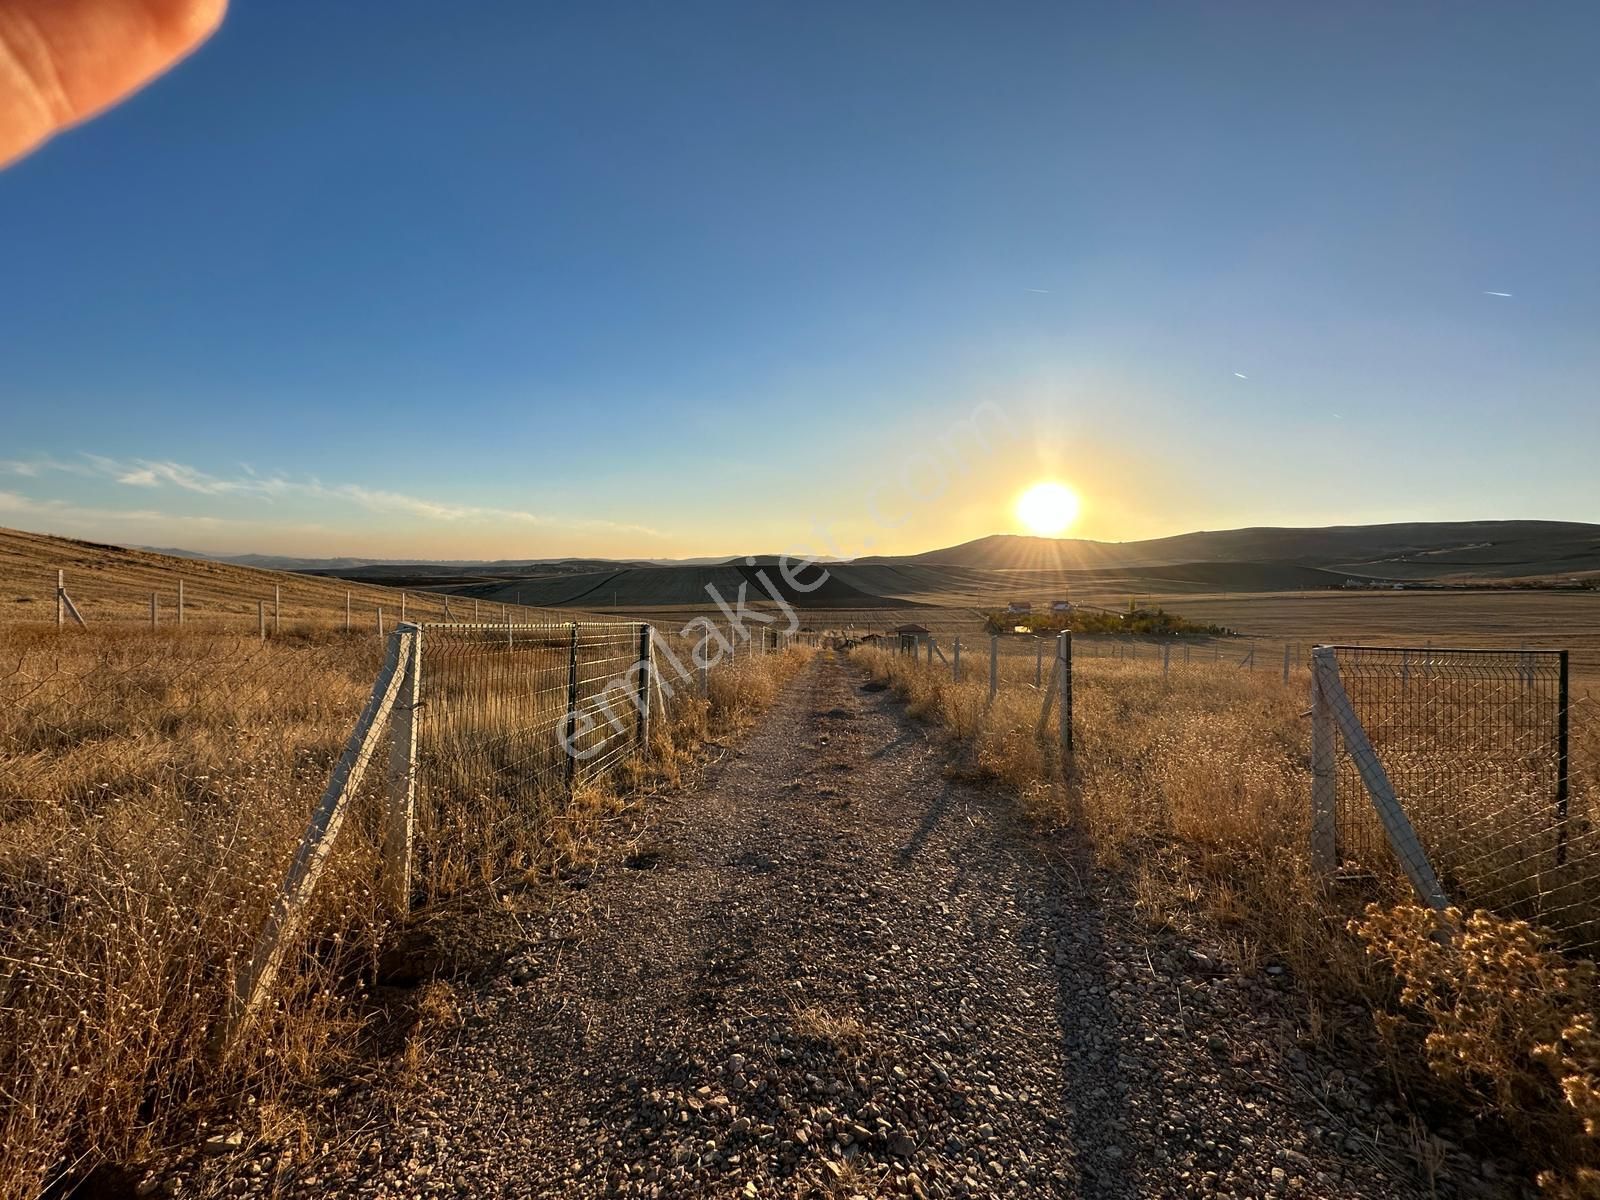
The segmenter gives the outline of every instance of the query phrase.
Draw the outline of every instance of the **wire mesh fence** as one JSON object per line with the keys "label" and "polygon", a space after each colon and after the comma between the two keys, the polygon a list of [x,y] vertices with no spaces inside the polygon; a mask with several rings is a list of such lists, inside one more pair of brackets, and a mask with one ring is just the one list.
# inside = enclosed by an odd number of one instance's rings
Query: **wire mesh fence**
{"label": "wire mesh fence", "polygon": [[772,630],[753,640],[720,633],[717,652],[683,663],[707,638],[676,633],[658,648],[650,627],[633,623],[411,624],[380,641],[365,630],[304,629],[266,637],[214,629],[92,627],[64,638],[52,628],[10,631],[0,650],[0,1077],[12,1081],[0,1115],[0,1178],[46,1180],[69,1138],[113,1154],[183,1110],[184,1096],[215,1069],[217,1043],[249,1025],[253,1090],[344,1022],[316,1019],[339,1008],[340,983],[370,971],[385,931],[417,898],[434,898],[559,864],[579,822],[623,786],[653,736],[719,737],[775,687],[765,656],[795,641]]}
{"label": "wire mesh fence", "polygon": [[[1593,698],[1569,685],[1564,652],[1351,646],[1336,648],[1352,718],[1370,739],[1372,759],[1388,771],[1396,804],[1414,829],[1418,845],[1397,849],[1345,739],[1336,731],[1326,750],[1337,802],[1329,837],[1346,875],[1376,878],[1397,887],[1432,876],[1449,902],[1529,918],[1583,952],[1600,949],[1600,841],[1593,808],[1600,793],[1600,723]],[[1116,818],[1143,831],[1184,833],[1253,853],[1266,846],[1312,850],[1315,757],[1307,706],[1312,643],[1236,637],[1192,640],[1073,635],[1071,657],[1076,714],[1072,764],[1078,784],[1116,798]],[[1017,634],[956,639],[915,634],[876,639],[903,677],[916,677],[922,704],[1005,755],[1009,763],[1047,763],[1035,741],[1055,728],[1043,710],[1052,697],[1053,638]],[[1041,765],[1015,772],[1025,782]]]}
{"label": "wire mesh fence", "polygon": [[635,623],[577,623],[528,625],[428,625],[423,627],[416,778],[425,860],[424,875],[429,891],[452,890],[463,882],[462,871],[488,873],[535,862],[559,835],[559,817],[578,788],[601,781],[642,744],[648,704],[649,627]]}
{"label": "wire mesh fence", "polygon": [[[1484,907],[1533,921],[1562,934],[1574,945],[1589,947],[1600,942],[1600,846],[1593,821],[1594,792],[1587,731],[1579,724],[1590,712],[1572,705],[1568,657],[1563,651],[1334,647],[1340,681],[1447,896],[1462,907]],[[1391,851],[1346,744],[1337,753],[1335,843],[1338,859],[1346,869],[1387,870]]]}

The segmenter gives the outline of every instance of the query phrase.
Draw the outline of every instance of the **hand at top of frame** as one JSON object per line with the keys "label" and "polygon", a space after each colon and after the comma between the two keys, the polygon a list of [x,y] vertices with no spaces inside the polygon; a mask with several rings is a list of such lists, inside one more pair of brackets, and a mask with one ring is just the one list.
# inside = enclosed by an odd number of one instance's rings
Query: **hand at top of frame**
{"label": "hand at top of frame", "polygon": [[200,44],[221,22],[227,0],[0,0],[0,168],[27,153],[58,132],[102,111],[157,76]]}

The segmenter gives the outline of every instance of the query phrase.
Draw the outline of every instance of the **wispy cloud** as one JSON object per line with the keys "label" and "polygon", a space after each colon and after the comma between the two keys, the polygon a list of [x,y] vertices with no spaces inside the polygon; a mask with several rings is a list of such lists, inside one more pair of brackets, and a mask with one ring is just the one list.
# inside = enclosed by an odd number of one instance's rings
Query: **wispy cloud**
{"label": "wispy cloud", "polygon": [[[649,526],[588,517],[556,515],[504,507],[450,503],[419,496],[352,483],[327,483],[315,478],[298,479],[276,474],[262,475],[245,466],[243,475],[218,476],[172,460],[118,459],[85,452],[77,462],[44,457],[27,460],[0,460],[0,472],[33,479],[52,472],[100,478],[125,486],[148,490],[172,489],[209,497],[248,497],[270,501],[296,498],[348,504],[375,513],[399,514],[433,522],[529,525],[553,529],[625,533],[661,538],[668,535]],[[117,510],[78,510],[83,513],[100,512],[116,516]],[[20,503],[29,498],[6,492]],[[56,501],[30,501],[40,505],[53,505]],[[142,512],[144,518],[164,515]]]}
{"label": "wispy cloud", "polygon": [[1234,376],[1240,379],[1248,379],[1248,376],[1243,373],[1235,371],[1237,372],[1233,372]]}
{"label": "wispy cloud", "polygon": [[1506,298],[1512,298],[1513,294],[1508,292],[1484,290],[1483,294],[1491,296]]}
{"label": "wispy cloud", "polygon": [[1026,291],[1037,294],[1052,294],[1050,290],[1035,288],[1027,288]]}
{"label": "wispy cloud", "polygon": [[247,524],[213,516],[177,514],[147,509],[116,509],[77,505],[66,501],[34,498],[10,491],[0,491],[0,512],[19,513],[32,516],[78,521],[175,522],[194,526],[212,528],[236,524]]}

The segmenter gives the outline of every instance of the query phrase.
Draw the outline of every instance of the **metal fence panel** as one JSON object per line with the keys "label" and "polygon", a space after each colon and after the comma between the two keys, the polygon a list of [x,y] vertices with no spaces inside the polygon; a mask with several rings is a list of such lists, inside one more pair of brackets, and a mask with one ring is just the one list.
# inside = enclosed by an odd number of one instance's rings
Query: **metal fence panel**
{"label": "metal fence panel", "polygon": [[[1334,647],[1340,674],[1353,706],[1449,896],[1463,906],[1489,908],[1538,922],[1585,943],[1595,940],[1593,900],[1600,882],[1600,855],[1591,818],[1592,789],[1573,778],[1567,657],[1563,651]],[[1338,762],[1337,850],[1345,868],[1378,868],[1389,855],[1382,829],[1364,793],[1348,750],[1341,747]]]}

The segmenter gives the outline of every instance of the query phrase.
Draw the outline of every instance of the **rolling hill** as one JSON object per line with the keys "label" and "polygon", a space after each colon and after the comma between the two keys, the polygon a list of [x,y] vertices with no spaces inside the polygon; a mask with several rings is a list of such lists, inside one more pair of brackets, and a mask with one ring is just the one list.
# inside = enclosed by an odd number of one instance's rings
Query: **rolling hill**
{"label": "rolling hill", "polygon": [[816,609],[902,608],[923,605],[984,606],[1014,598],[1038,601],[1058,596],[1298,591],[1340,587],[1347,579],[1464,584],[1540,578],[1578,578],[1600,573],[1600,526],[1559,522],[1509,521],[1395,524],[1320,528],[1264,528],[1199,532],[1139,542],[1115,543],[1000,535],[915,555],[870,557],[828,565],[828,581],[805,594],[783,584],[774,558],[737,559],[713,566],[609,564],[602,570],[565,572],[559,577],[498,578],[456,585],[463,594],[550,606],[581,604],[595,608],[675,607],[709,603],[708,585],[730,598],[744,582],[752,595],[761,592],[758,570],[795,606]]}
{"label": "rolling hill", "polygon": [[[914,555],[878,556],[828,564],[826,581],[806,591],[786,584],[773,556],[663,563],[579,558],[406,563],[359,560],[307,560],[240,556],[226,563],[12,532],[0,533],[0,586],[19,581],[6,620],[54,612],[48,601],[55,566],[72,568],[71,590],[92,608],[114,593],[121,605],[148,603],[149,590],[170,591],[179,573],[192,580],[193,603],[245,614],[276,585],[297,603],[342,609],[346,583],[366,607],[397,604],[394,588],[449,594],[469,602],[512,603],[547,609],[689,608],[711,604],[711,589],[732,602],[741,586],[758,598],[771,586],[798,608],[851,610],[988,606],[1014,599],[1121,597],[1140,594],[1261,593],[1337,588],[1348,579],[1456,584],[1600,578],[1600,526],[1570,522],[1496,521],[1202,531],[1153,540],[1119,543],[998,535]],[[299,563],[297,574],[265,571],[243,562]]]}
{"label": "rolling hill", "polygon": [[1600,571],[1600,525],[1549,521],[1490,521],[1482,522],[1424,522],[1312,528],[1262,527],[1223,531],[1201,531],[1157,539],[1122,543],[1000,535],[911,556],[867,559],[861,562],[911,562],[992,569],[1052,569],[1073,571],[1165,567],[1203,563],[1277,563],[1380,578],[1515,577]]}

